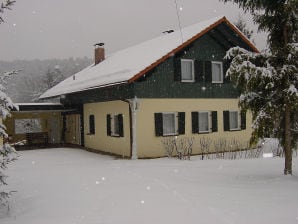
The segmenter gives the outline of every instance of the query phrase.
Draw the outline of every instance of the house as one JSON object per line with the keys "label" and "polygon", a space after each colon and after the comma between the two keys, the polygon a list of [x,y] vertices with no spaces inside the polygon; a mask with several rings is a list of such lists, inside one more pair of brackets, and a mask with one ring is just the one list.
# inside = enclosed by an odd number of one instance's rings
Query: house
{"label": "house", "polygon": [[[149,158],[165,156],[166,154],[162,140],[169,136],[186,137],[193,138],[195,142],[204,137],[214,142],[219,139],[237,139],[244,143],[249,140],[251,132],[251,115],[242,113],[238,107],[239,92],[225,75],[230,63],[223,58],[230,47],[239,46],[251,51],[258,52],[255,46],[232,24],[224,17],[218,17],[189,26],[179,31],[169,32],[156,38],[122,50],[105,58],[103,44],[99,44],[95,50],[95,63],[89,67],[63,81],[43,94],[42,99],[60,96],[61,102],[65,108],[72,109],[72,113],[63,114],[64,125],[67,126],[66,130],[77,130],[82,132],[75,135],[82,137],[77,143],[91,150],[96,150],[132,158]],[[193,145],[193,154],[201,153],[199,145]],[[210,146],[214,151],[214,143]]]}

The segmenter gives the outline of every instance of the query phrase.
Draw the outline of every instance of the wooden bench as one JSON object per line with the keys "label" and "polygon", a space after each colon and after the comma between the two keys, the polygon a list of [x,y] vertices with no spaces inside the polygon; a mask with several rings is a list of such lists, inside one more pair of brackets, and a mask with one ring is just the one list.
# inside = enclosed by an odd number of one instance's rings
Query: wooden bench
{"label": "wooden bench", "polygon": [[26,137],[27,145],[47,145],[48,143],[48,138],[49,140],[48,133],[49,132],[38,132],[34,133],[26,133]]}

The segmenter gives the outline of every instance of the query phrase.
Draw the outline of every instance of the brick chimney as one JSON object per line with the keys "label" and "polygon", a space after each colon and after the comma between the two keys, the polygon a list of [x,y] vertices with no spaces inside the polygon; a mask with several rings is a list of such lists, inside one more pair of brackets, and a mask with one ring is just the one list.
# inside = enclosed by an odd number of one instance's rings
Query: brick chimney
{"label": "brick chimney", "polygon": [[105,49],[103,47],[104,43],[98,43],[94,45],[95,47],[95,58],[94,56],[95,61],[95,65],[96,65],[101,62],[105,59]]}

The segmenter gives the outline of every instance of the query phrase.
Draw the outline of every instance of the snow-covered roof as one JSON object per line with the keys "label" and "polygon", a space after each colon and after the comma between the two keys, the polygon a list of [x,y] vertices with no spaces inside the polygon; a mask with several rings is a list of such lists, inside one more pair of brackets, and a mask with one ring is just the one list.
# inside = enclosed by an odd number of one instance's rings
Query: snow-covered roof
{"label": "snow-covered roof", "polygon": [[[40,98],[47,98],[86,90],[90,89],[103,87],[117,84],[126,83],[144,74],[153,67],[157,65],[165,58],[167,58],[173,54],[176,50],[185,45],[204,34],[220,23],[225,22],[229,25],[250,45],[254,48],[254,47],[244,35],[224,17],[216,17],[184,28],[180,31],[172,32],[128,48],[115,53],[108,57],[103,61],[96,65],[92,65],[86,68],[72,76],[66,79],[44,93]],[[183,43],[181,37],[181,33],[183,38]]]}

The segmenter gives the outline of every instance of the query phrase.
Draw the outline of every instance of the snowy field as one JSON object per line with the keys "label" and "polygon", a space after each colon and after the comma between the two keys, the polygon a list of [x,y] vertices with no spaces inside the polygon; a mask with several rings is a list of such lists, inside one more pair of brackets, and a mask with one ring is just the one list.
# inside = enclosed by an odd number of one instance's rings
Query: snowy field
{"label": "snowy field", "polygon": [[168,224],[184,223],[191,224],[237,224],[250,223],[290,224],[298,223],[298,170],[297,164],[298,159],[294,157],[294,176],[286,176],[282,174],[284,160],[279,158],[236,160],[213,160],[203,161],[198,157],[192,157],[190,162],[167,158],[147,160],[116,160],[112,157],[87,152],[79,149],[59,148],[20,152],[19,160],[10,165],[8,172],[9,189],[18,191],[11,198],[9,213],[1,211],[0,218],[0,224],[128,224]]}

